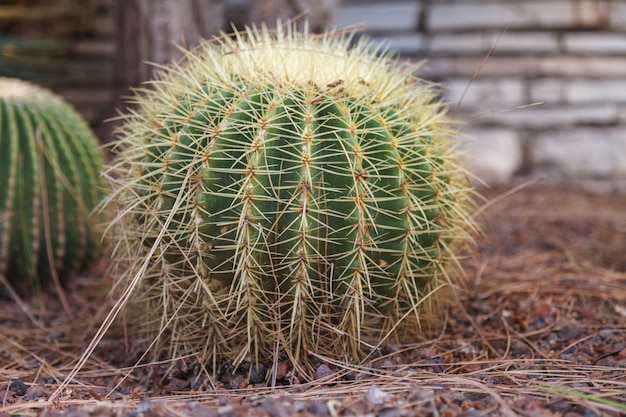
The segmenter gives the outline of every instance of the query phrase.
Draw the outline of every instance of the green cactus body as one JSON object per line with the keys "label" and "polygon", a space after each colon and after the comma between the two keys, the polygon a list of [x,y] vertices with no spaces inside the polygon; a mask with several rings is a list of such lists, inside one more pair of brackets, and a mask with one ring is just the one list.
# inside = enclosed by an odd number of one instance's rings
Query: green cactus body
{"label": "green cactus body", "polygon": [[206,44],[190,55],[185,66],[169,68],[153,86],[136,97],[140,109],[126,117],[111,174],[118,179],[110,203],[119,207],[112,235],[125,231],[115,254],[118,279],[127,283],[139,273],[142,279],[136,298],[147,305],[144,323],[153,335],[160,334],[159,352],[174,355],[196,353],[206,360],[267,360],[278,355],[306,365],[310,354],[354,361],[391,334],[399,337],[418,332],[423,321],[432,317],[437,290],[453,283],[449,270],[459,244],[467,238],[470,190],[463,169],[457,165],[450,123],[430,87],[414,79],[409,68],[396,67],[389,58],[379,57],[363,43],[349,50],[350,37],[316,37],[287,30],[272,34],[258,30],[218,44]]}
{"label": "green cactus body", "polygon": [[18,292],[24,294],[37,291],[56,274],[63,281],[69,274],[87,266],[97,253],[100,238],[89,214],[103,196],[98,177],[105,162],[98,142],[81,116],[59,97],[47,90],[21,80],[0,77],[0,272]]}

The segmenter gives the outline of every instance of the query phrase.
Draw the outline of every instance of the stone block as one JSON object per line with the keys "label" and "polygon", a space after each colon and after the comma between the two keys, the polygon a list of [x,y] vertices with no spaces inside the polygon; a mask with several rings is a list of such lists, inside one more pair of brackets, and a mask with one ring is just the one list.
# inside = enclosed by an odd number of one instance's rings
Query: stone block
{"label": "stone block", "polygon": [[446,3],[432,3],[427,13],[426,20],[426,27],[430,32],[445,31],[457,31],[471,29],[505,28],[518,29],[528,28],[533,29],[542,28],[551,29],[598,27],[607,19],[608,9],[595,0],[545,0],[543,1],[476,2]]}
{"label": "stone block", "polygon": [[576,32],[570,32],[562,34],[564,52],[571,54],[584,54],[599,55],[622,54],[626,53],[626,37],[624,33],[620,33]]}
{"label": "stone block", "polygon": [[450,54],[459,55],[466,55],[487,54],[495,44],[494,54],[507,53],[522,53],[537,54],[556,53],[558,50],[558,37],[556,33],[540,32],[505,33],[502,37],[502,32],[490,32],[474,32],[458,34],[432,34],[429,44],[429,55],[436,55]]}
{"label": "stone block", "polygon": [[529,81],[529,96],[530,102],[559,103],[564,103],[567,101],[566,90],[566,81],[558,78],[542,78],[540,79],[536,79]]}
{"label": "stone block", "polygon": [[581,125],[609,125],[619,123],[621,110],[617,104],[603,103],[573,106],[569,105],[559,106],[550,105],[546,104],[500,112],[486,114],[477,121],[496,125],[505,126],[510,128],[532,130],[542,130],[559,129]]}
{"label": "stone block", "polygon": [[459,55],[483,53],[483,35],[480,33],[463,33],[461,34],[434,34],[430,37],[429,46],[429,55],[452,54]]}
{"label": "stone block", "polygon": [[542,101],[548,103],[571,103],[575,104],[588,103],[626,103],[626,79],[564,79],[548,78],[550,79],[534,80],[530,83],[529,93],[531,101]]}
{"label": "stone block", "polygon": [[530,143],[530,163],[538,173],[544,173],[549,180],[570,182],[575,180],[622,179],[626,178],[626,129],[606,127],[575,129],[549,132],[536,136]]}
{"label": "stone block", "polygon": [[73,47],[73,54],[85,56],[97,56],[101,59],[105,57],[109,57],[113,60],[117,51],[117,46],[113,39],[87,38],[86,39],[82,39],[76,42]]}
{"label": "stone block", "polygon": [[498,32],[485,33],[483,37],[483,50],[488,51],[497,42],[494,53],[504,52],[509,53],[540,54],[551,53],[556,53],[559,48],[559,42],[557,33],[545,31],[541,32],[529,31],[531,32],[506,32],[500,39],[501,33]]}
{"label": "stone block", "polygon": [[621,30],[626,29],[626,2],[620,1],[611,1],[609,7],[609,23],[611,28]]}
{"label": "stone block", "polygon": [[417,74],[422,77],[440,80],[449,77],[471,77],[478,71],[478,79],[487,76],[535,75],[539,72],[539,65],[536,57],[495,57],[491,56],[483,66],[484,57],[438,57],[428,58],[425,64]]}
{"label": "stone block", "polygon": [[503,57],[493,56],[481,67],[484,57],[434,57],[428,60],[418,75],[425,78],[442,79],[448,76],[471,76],[480,69],[479,77],[484,76],[513,76],[536,77],[556,77],[573,78],[577,77],[598,78],[605,78],[610,77],[623,78],[626,73],[626,56],[598,56],[594,57],[588,56],[533,56]]}
{"label": "stone block", "polygon": [[444,97],[448,102],[457,103],[462,99],[460,108],[470,108],[482,110],[497,109],[525,104],[524,100],[525,92],[525,87],[524,82],[520,79],[501,78],[479,79],[472,81],[471,78],[465,78],[459,79],[455,78],[445,80],[444,93]]}
{"label": "stone block", "polygon": [[352,26],[357,25],[369,32],[386,31],[395,32],[416,30],[418,26],[419,15],[421,8],[421,3],[416,1],[404,1],[400,2],[368,3],[364,4],[347,4],[340,8],[336,23],[338,27]]}
{"label": "stone block", "polygon": [[619,79],[589,80],[573,80],[566,83],[565,95],[568,102],[576,103],[585,102],[615,102],[626,103],[626,78]]}
{"label": "stone block", "polygon": [[509,183],[520,167],[523,159],[523,153],[520,139],[516,131],[501,129],[486,129],[482,130],[468,129],[462,132],[461,146],[469,171],[481,181],[490,186],[503,185]]}
{"label": "stone block", "polygon": [[626,56],[594,56],[570,57],[565,56],[561,57],[547,57],[538,61],[538,69],[539,75],[570,77],[591,77],[595,78],[616,77],[623,77],[626,72]]}
{"label": "stone block", "polygon": [[413,33],[411,34],[397,34],[399,35],[392,34],[382,37],[371,36],[370,39],[375,45],[380,44],[387,48],[392,52],[397,52],[402,54],[404,58],[409,56],[424,55],[427,50],[427,41],[422,33]]}

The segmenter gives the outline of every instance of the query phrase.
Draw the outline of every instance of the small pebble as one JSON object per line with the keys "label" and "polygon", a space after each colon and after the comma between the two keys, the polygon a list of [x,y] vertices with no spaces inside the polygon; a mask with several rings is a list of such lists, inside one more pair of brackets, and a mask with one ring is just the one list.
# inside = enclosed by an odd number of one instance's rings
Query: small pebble
{"label": "small pebble", "polygon": [[253,365],[250,371],[249,377],[249,381],[251,384],[255,384],[260,383],[264,381],[266,376],[267,370],[265,365],[261,363],[257,363],[256,365]]}
{"label": "small pebble", "polygon": [[78,408],[74,407],[70,407],[70,408],[64,410],[58,415],[62,415],[64,417],[90,417],[90,413],[89,413],[85,410]]}
{"label": "small pebble", "polygon": [[563,339],[567,341],[571,341],[579,337],[583,330],[579,325],[573,324],[569,324],[562,327],[558,332],[558,336]]}
{"label": "small pebble", "polygon": [[311,413],[315,415],[322,416],[326,416],[330,414],[328,406],[326,401],[322,400],[317,400],[307,406],[307,410]]}
{"label": "small pebble", "polygon": [[315,375],[315,379],[319,379],[326,378],[334,374],[333,373],[333,372],[328,365],[324,364],[321,364],[316,370]]}
{"label": "small pebble", "polygon": [[14,392],[16,395],[21,396],[25,395],[27,391],[27,387],[25,383],[19,380],[14,380],[10,383],[9,388],[9,390]]}
{"label": "small pebble", "polygon": [[368,391],[367,396],[366,395],[367,400],[373,404],[377,404],[378,405],[382,404],[389,399],[390,395],[380,389],[376,385],[372,385]]}
{"label": "small pebble", "polygon": [[289,368],[287,363],[285,362],[280,362],[277,364],[276,371],[276,379],[280,380],[281,379],[285,378],[288,372]]}
{"label": "small pebble", "polygon": [[236,375],[228,382],[227,387],[230,389],[240,389],[245,387],[245,377],[241,375]]}
{"label": "small pebble", "polygon": [[37,400],[43,398],[47,398],[48,394],[48,393],[45,387],[41,385],[33,385],[27,389],[27,391],[23,397],[24,400],[27,401]]}
{"label": "small pebble", "polygon": [[409,415],[408,411],[399,407],[386,407],[384,408],[378,412],[377,416],[380,417],[405,417]]}

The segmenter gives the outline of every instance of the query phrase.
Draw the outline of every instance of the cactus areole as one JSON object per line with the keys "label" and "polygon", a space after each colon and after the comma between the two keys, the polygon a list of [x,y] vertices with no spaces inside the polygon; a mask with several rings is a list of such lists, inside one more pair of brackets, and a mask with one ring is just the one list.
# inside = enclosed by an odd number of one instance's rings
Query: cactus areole
{"label": "cactus areole", "polygon": [[99,186],[99,176],[104,164],[104,159],[98,142],[85,121],[70,105],[47,89],[16,79],[0,78],[0,272],[19,293],[34,293],[54,277],[61,282],[74,272],[88,265],[98,252],[100,237],[90,213],[102,197],[102,190]]}
{"label": "cactus areole", "polygon": [[117,143],[117,158],[110,171],[115,191],[109,202],[119,211],[109,233],[120,238],[115,250],[115,273],[123,283],[141,278],[134,299],[147,305],[143,325],[158,338],[157,353],[172,356],[194,353],[210,364],[226,359],[236,363],[288,358],[306,375],[314,357],[357,361],[390,337],[405,337],[421,330],[421,324],[434,316],[440,290],[458,281],[449,271],[460,242],[467,239],[469,190],[464,170],[457,164],[451,123],[430,87],[412,76],[412,71],[361,43],[350,49],[351,35],[312,35],[284,29],[274,33],[254,29],[214,43],[206,43],[188,54],[185,63],[167,68],[151,86],[136,95],[137,110],[127,115]]}

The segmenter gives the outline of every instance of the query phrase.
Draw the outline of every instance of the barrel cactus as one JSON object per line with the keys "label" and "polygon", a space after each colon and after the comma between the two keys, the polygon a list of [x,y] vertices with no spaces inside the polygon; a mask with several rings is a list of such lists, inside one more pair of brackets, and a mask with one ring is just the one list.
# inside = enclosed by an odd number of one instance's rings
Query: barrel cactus
{"label": "barrel cactus", "polygon": [[281,358],[289,359],[301,375],[310,375],[316,359],[331,358],[357,362],[390,337],[402,339],[416,333],[438,313],[436,308],[460,279],[453,273],[458,252],[470,234],[471,190],[453,144],[454,126],[430,85],[413,77],[411,67],[404,67],[364,42],[354,42],[351,34],[312,35],[287,28],[276,31],[249,30],[215,42],[207,42],[187,54],[186,61],[164,69],[158,79],[136,94],[135,110],[126,115],[116,143],[116,158],[108,170],[114,190],[107,203],[118,211],[108,233],[117,239],[112,265],[118,283],[138,285],[132,299],[146,307],[141,321],[156,345],[155,353],[172,357],[193,354],[213,367],[225,360],[237,365]]}
{"label": "barrel cactus", "polygon": [[97,253],[100,240],[95,221],[90,214],[102,197],[99,177],[105,161],[97,140],[84,120],[68,103],[45,88],[18,79],[0,78],[0,272],[20,294],[35,293],[56,276],[61,283],[72,273],[88,265]]}

